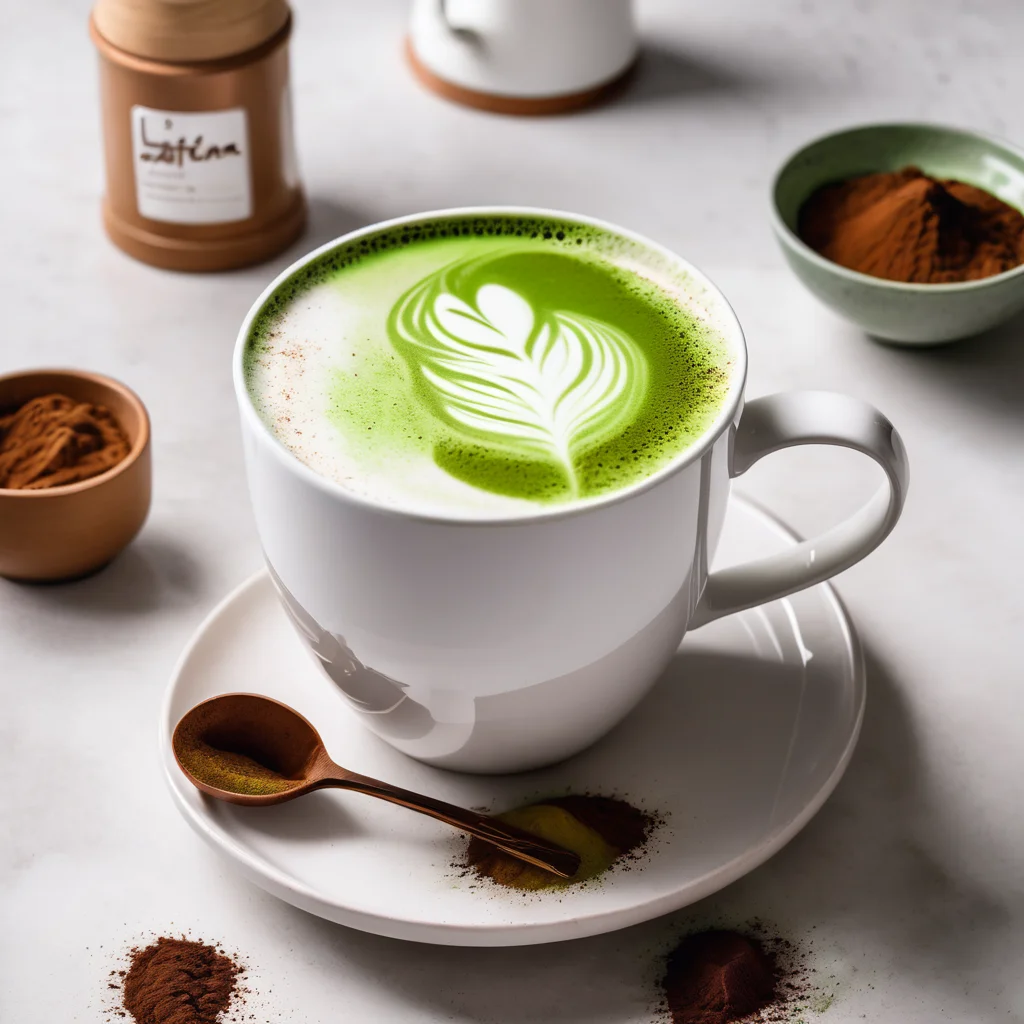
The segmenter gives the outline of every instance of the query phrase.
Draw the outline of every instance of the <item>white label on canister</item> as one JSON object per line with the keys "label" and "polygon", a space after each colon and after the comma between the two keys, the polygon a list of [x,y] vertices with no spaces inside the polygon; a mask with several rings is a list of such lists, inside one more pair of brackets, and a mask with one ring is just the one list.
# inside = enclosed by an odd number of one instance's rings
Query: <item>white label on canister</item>
{"label": "white label on canister", "polygon": [[165,222],[188,224],[213,224],[245,220],[252,215],[251,180],[246,110],[239,108],[210,112],[177,112],[154,109],[136,105],[131,109],[135,182],[138,211],[143,217]]}

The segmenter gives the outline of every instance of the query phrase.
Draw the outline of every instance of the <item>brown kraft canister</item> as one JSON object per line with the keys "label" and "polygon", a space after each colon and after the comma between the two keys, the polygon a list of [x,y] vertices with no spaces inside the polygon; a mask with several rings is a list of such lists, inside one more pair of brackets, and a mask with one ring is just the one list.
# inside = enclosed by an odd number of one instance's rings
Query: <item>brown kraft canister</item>
{"label": "brown kraft canister", "polygon": [[303,231],[306,214],[305,198],[298,179],[293,145],[288,53],[292,14],[285,0],[99,0],[90,20],[90,33],[100,55],[100,85],[105,146],[107,192],[103,206],[104,225],[113,242],[133,257],[162,268],[189,271],[217,271],[257,263],[279,253]]}

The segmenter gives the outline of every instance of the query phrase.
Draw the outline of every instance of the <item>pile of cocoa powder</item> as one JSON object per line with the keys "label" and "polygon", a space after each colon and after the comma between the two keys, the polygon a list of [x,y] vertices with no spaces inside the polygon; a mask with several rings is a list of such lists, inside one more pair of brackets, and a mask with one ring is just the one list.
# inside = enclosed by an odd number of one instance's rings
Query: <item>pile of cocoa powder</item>
{"label": "pile of cocoa powder", "polygon": [[1024,262],[1024,214],[985,190],[960,181],[934,179],[913,166],[898,171],[870,174],[823,186],[806,201],[799,213],[799,235],[808,245],[833,262],[862,273],[901,282],[939,284],[976,280],[1005,272]]}
{"label": "pile of cocoa powder", "polygon": [[667,956],[661,983],[665,1010],[672,1024],[738,1024],[742,1022],[777,1024],[790,1020],[806,1001],[812,990],[806,956],[789,941],[773,934],[759,922],[754,921],[743,931],[712,929],[685,936]]}
{"label": "pile of cocoa powder", "polygon": [[129,1019],[138,1024],[241,1024],[246,991],[241,983],[246,967],[220,946],[182,937],[161,936],[147,946],[132,947],[126,968],[110,971],[108,987],[115,996],[115,1003],[107,1008],[108,1020]]}

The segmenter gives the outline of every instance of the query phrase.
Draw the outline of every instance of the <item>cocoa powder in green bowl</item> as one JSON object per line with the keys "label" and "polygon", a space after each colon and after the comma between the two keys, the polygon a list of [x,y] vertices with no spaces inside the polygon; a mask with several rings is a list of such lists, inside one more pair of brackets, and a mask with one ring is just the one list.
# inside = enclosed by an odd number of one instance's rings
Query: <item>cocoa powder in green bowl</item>
{"label": "cocoa powder in green bowl", "polygon": [[944,126],[923,124],[878,124],[847,129],[813,141],[789,158],[776,176],[772,189],[771,215],[773,228],[788,264],[805,286],[823,303],[879,340],[910,345],[932,345],[969,337],[1003,323],[1024,308],[1024,264],[985,278],[955,283],[905,283],[868,275],[832,262],[805,243],[798,234],[800,211],[820,187],[864,175],[916,167],[933,178],[958,180],[985,190],[1012,207],[1024,211],[1024,151],[984,134]]}

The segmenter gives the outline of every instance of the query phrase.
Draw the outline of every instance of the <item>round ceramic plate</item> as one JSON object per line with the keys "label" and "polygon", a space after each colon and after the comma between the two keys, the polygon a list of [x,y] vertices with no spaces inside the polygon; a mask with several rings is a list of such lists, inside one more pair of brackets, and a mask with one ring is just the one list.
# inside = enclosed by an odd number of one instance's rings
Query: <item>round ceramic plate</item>
{"label": "round ceramic plate", "polygon": [[[227,597],[202,624],[174,672],[161,717],[161,754],[174,800],[190,825],[258,885],[299,908],[341,924],[396,938],[454,945],[500,946],[568,940],[634,925],[697,901],[747,873],[776,852],[808,822],[836,785],[853,753],[866,696],[859,642],[834,591],[826,585],[717,622],[687,636],[671,666],[642,704],[614,731],[583,754],[550,768],[513,776],[474,776],[453,773],[414,762],[367,731],[321,675],[285,617],[267,575],[261,572]],[[663,818],[641,862],[584,885],[525,895],[467,875],[457,867],[465,842],[457,832],[420,815],[359,795],[326,790],[274,808],[241,808],[204,798],[179,773],[170,750],[172,725],[196,702],[225,691],[261,692],[287,702],[315,723],[336,761],[357,771],[459,804],[498,811],[561,792],[590,792],[625,797]],[[752,504],[733,498],[716,562],[722,566],[767,554],[795,543],[794,535]]]}

